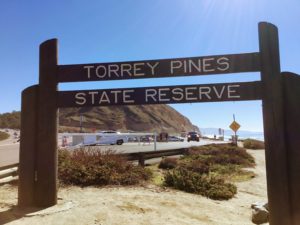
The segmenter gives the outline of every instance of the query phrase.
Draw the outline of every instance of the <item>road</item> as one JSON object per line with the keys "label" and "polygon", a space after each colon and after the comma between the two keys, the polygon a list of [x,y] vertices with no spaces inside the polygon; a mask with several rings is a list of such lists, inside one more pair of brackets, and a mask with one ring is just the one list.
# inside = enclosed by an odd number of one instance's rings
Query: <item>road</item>
{"label": "road", "polygon": [[[20,162],[19,161],[19,143],[15,137],[13,130],[9,130],[10,135],[11,135],[9,139],[0,142],[0,167]],[[118,153],[125,153],[145,151],[154,151],[154,142],[148,143],[140,143],[125,143],[122,145],[106,145],[96,146],[95,148],[103,150],[103,151],[108,150],[112,150]],[[210,144],[213,143],[225,143],[219,141],[203,140],[202,138],[200,142],[186,142],[188,141],[180,142],[171,142],[165,143],[157,142],[156,146],[156,150],[162,150],[180,148],[185,148],[193,146]]]}
{"label": "road", "polygon": [[[140,142],[142,143],[125,143],[122,145],[100,145],[92,148],[97,148],[103,150],[112,150],[117,152],[118,153],[129,153],[134,152],[149,151],[153,151],[155,150],[153,141],[149,144],[150,143],[144,143]],[[193,146],[205,145],[213,143],[225,143],[220,141],[204,140],[199,141],[201,142],[186,142],[188,141],[180,142],[157,142],[156,146],[156,150],[163,150],[181,148],[187,148]]]}

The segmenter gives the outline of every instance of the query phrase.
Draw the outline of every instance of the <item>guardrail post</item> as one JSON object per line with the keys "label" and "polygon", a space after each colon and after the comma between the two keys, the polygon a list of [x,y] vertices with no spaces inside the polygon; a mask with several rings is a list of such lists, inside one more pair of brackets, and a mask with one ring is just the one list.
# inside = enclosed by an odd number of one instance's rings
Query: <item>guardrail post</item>
{"label": "guardrail post", "polygon": [[37,174],[36,197],[37,206],[48,207],[57,204],[57,130],[58,119],[57,98],[57,71],[58,67],[57,65],[58,61],[57,40],[53,39],[45,42],[40,45],[39,84],[38,113],[38,128],[37,132],[38,136],[37,145]]}
{"label": "guardrail post", "polygon": [[189,149],[190,148],[183,148],[182,151],[183,156],[184,155],[188,155]]}
{"label": "guardrail post", "polygon": [[157,133],[155,130],[154,135],[154,151],[158,150],[157,149]]}
{"label": "guardrail post", "polygon": [[37,106],[38,90],[38,86],[37,85],[26,88],[22,93],[21,118],[20,144],[19,159],[19,169],[18,167],[19,175],[18,200],[18,205],[23,207],[30,206],[34,206],[35,177],[36,165],[36,157],[37,123]]}
{"label": "guardrail post", "polygon": [[285,135],[286,135],[284,115],[284,109],[283,86],[282,77],[280,73],[279,45],[278,40],[278,32],[277,27],[269,23],[264,22],[259,24],[259,42],[261,66],[262,92],[264,129],[267,182],[268,198],[270,214],[269,219],[270,225],[291,225],[291,221],[289,191],[289,183],[287,169],[287,148]]}
{"label": "guardrail post", "polygon": [[138,164],[143,167],[145,166],[145,164],[144,153],[139,153],[138,158]]}

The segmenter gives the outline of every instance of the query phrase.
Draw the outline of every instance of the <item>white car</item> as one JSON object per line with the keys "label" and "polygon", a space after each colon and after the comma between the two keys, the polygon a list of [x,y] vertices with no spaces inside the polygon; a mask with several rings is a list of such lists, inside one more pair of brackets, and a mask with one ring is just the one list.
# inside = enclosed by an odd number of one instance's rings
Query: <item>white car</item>
{"label": "white car", "polygon": [[106,144],[115,145],[113,144],[121,145],[126,142],[128,142],[128,137],[123,135],[117,134],[113,135],[115,134],[106,135],[108,134],[100,135],[102,134],[97,134],[96,137],[96,144]]}
{"label": "white car", "polygon": [[67,146],[92,146],[99,145],[103,144],[103,145],[107,144],[114,145],[114,144],[121,145],[126,142],[128,142],[128,137],[125,135],[118,133],[108,133],[104,132],[102,133],[93,133],[87,134],[81,133],[65,134],[64,133],[63,138],[67,140],[69,136],[70,138],[69,143],[65,143],[62,145]]}
{"label": "white car", "polygon": [[184,140],[185,139],[180,137],[174,136],[169,136],[168,139],[168,141],[173,142],[171,141],[176,142],[183,142]]}
{"label": "white car", "polygon": [[100,131],[100,132],[96,134],[96,143],[99,144],[106,144],[115,145],[113,144],[121,145],[126,142],[128,142],[128,137],[124,135],[117,131],[109,130],[107,131]]}

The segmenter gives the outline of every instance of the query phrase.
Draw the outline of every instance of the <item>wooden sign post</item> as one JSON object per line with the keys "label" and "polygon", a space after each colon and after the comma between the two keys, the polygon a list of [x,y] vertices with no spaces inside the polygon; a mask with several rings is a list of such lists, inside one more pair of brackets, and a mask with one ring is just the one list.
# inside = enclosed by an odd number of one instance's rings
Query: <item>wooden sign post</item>
{"label": "wooden sign post", "polygon": [[[278,34],[277,28],[273,25],[268,23],[259,23],[259,52],[236,54],[155,60],[71,65],[58,65],[57,39],[53,39],[45,42],[40,46],[40,75],[39,84],[23,91],[22,96],[21,141],[20,145],[19,206],[35,206],[48,207],[57,204],[57,144],[58,108],[67,107],[156,104],[257,100],[261,99],[263,103],[263,113],[266,154],[267,185],[270,216],[270,225],[297,225],[300,220],[300,155],[299,151],[300,141],[300,118],[299,95],[300,78],[296,75],[286,73],[282,75],[280,69]],[[261,81],[234,83],[166,86],[134,88],[85,90],[79,91],[57,91],[57,85],[61,82],[76,82],[131,79],[205,75],[233,73],[241,73],[243,72],[261,72]]]}
{"label": "wooden sign post", "polygon": [[45,207],[53,205],[57,203],[57,146],[58,118],[58,111],[56,94],[57,92],[57,67],[58,59],[57,40],[53,39],[45,42],[40,46],[40,56],[39,87],[38,108],[37,151],[37,171],[36,178],[37,176],[36,187],[36,198],[35,200],[38,206],[45,206]]}
{"label": "wooden sign post", "polygon": [[290,212],[291,216],[292,224],[295,225],[299,224],[300,218],[300,166],[300,153],[299,149],[300,143],[300,119],[299,121],[300,115],[300,96],[300,76],[292,73],[285,72],[281,74],[283,81],[283,92],[285,101],[284,102],[284,112],[285,130],[285,134],[287,149],[286,156],[287,154],[287,167],[288,181],[290,204]]}
{"label": "wooden sign post", "polygon": [[37,85],[26,88],[22,93],[21,119],[21,134],[20,144],[19,167],[18,169],[19,173],[18,204],[23,207],[36,205],[35,204],[34,198],[35,194],[35,184],[36,162],[36,154],[37,132],[37,116],[38,86]]}
{"label": "wooden sign post", "polygon": [[280,73],[279,45],[278,38],[278,33],[277,29],[274,25],[266,23],[259,23],[259,43],[261,63],[261,77],[263,88],[263,94],[262,98],[263,106],[263,120],[264,126],[265,146],[267,181],[268,199],[270,207],[270,224],[291,224],[290,215],[291,210],[289,203],[289,185],[287,169],[287,149],[285,137],[284,110],[282,77]]}

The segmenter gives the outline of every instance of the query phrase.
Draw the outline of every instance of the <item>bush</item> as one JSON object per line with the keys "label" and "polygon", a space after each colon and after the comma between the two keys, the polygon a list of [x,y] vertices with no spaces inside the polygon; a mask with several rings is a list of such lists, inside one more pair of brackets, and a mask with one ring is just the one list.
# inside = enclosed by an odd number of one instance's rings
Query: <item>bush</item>
{"label": "bush", "polygon": [[165,157],[167,158],[163,158],[159,164],[158,167],[161,169],[172,169],[176,167],[177,166],[177,162],[178,160],[179,159],[175,158]]}
{"label": "bush", "polygon": [[222,144],[220,145],[214,144],[210,145],[193,147],[188,151],[188,155],[184,157],[187,160],[193,160],[200,159],[204,161],[208,162],[211,164],[222,164],[220,165],[229,164],[233,164],[240,165],[246,167],[251,167],[255,165],[255,162],[253,157],[248,153],[247,153],[246,149],[234,146],[230,144]]}
{"label": "bush", "polygon": [[239,165],[230,164],[224,165],[216,164],[211,166],[210,170],[212,175],[221,177],[227,181],[233,182],[237,182],[246,181],[250,179],[255,177],[255,173],[253,171],[245,170]]}
{"label": "bush", "polygon": [[263,141],[256,140],[252,139],[245,139],[243,142],[244,148],[251,149],[265,149],[265,145]]}
{"label": "bush", "polygon": [[254,157],[247,153],[246,149],[237,147],[229,144],[225,144],[219,145],[214,144],[210,145],[193,147],[188,151],[188,155],[182,157],[178,160],[177,165],[174,169],[165,173],[164,178],[164,184],[167,186],[173,187],[177,189],[192,193],[200,194],[212,199],[225,200],[232,198],[236,194],[237,190],[236,186],[233,184],[225,182],[225,180],[230,181],[246,180],[253,177],[253,173],[241,169],[244,167],[250,167],[255,165]]}
{"label": "bush", "polygon": [[16,129],[20,129],[20,121],[21,113],[18,111],[14,111],[10,113],[6,113],[0,114],[0,128],[7,128]]}
{"label": "bush", "polygon": [[191,193],[200,194],[209,198],[217,200],[226,200],[232,198],[236,194],[237,190],[235,185],[229,183],[225,183],[224,179],[211,177],[207,175],[194,172],[184,168],[180,167],[166,173],[165,176],[165,185],[168,186]]}
{"label": "bush", "polygon": [[5,132],[1,132],[0,130],[0,141],[7,139],[9,136],[9,134]]}
{"label": "bush", "polygon": [[182,164],[182,166],[183,166],[190,171],[201,174],[208,174],[210,171],[210,166],[208,162],[206,161],[204,161],[197,159],[195,160],[194,160],[188,163]]}
{"label": "bush", "polygon": [[221,178],[215,179],[217,178],[212,178],[209,183],[210,185],[209,189],[207,191],[207,197],[208,197],[215,200],[227,200],[232,198],[237,192],[237,187],[233,184],[229,183],[225,183],[224,179],[219,179]]}
{"label": "bush", "polygon": [[128,162],[120,156],[115,154],[112,151],[102,152],[92,149],[81,149],[70,152],[66,150],[59,149],[58,154],[58,176],[61,182],[65,184],[72,184],[84,186],[93,185],[131,185],[138,184],[151,178],[152,174],[150,170],[132,164]]}

